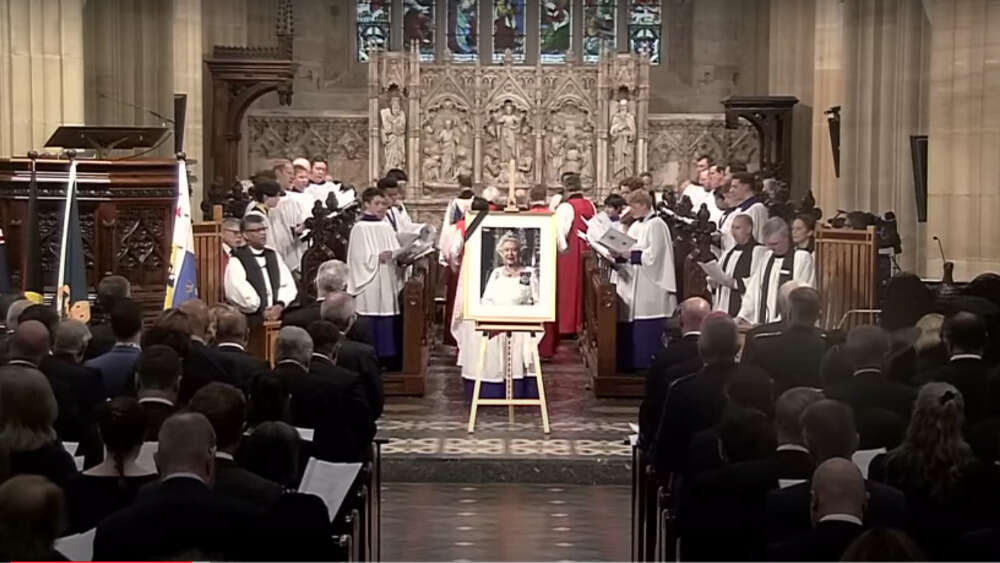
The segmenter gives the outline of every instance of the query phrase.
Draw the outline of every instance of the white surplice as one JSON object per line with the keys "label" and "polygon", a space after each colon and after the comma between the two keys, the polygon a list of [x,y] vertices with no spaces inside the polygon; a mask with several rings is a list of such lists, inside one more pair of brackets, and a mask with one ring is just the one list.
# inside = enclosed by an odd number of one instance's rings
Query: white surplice
{"label": "white surplice", "polygon": [[301,259],[308,246],[292,231],[295,227],[303,222],[304,202],[302,196],[307,194],[298,194],[292,197],[288,196],[293,192],[290,192],[280,199],[277,207],[270,210],[268,215],[270,223],[269,237],[276,251],[291,271],[298,271],[301,267]]}
{"label": "white surplice", "polygon": [[[226,302],[233,304],[242,312],[246,314],[256,313],[260,306],[260,297],[248,280],[245,268],[239,259],[232,257],[228,260],[224,275],[224,295]],[[293,302],[298,294],[295,282],[289,270],[278,254],[279,288],[272,288],[262,252],[259,253],[251,249],[262,271],[267,296],[268,304],[279,301],[287,306]],[[276,300],[274,297],[276,289]]]}
{"label": "white surplice", "polygon": [[[742,255],[743,251],[739,249],[738,245],[726,251],[719,259],[718,263],[721,269],[727,274],[732,277],[736,266]],[[727,286],[720,285],[713,291],[713,310],[716,311],[728,312],[732,294],[734,290]],[[757,265],[768,249],[762,245],[755,245],[751,251],[753,254],[751,259],[750,274],[752,275],[756,270]],[[749,281],[749,277],[740,281],[745,285]]]}
{"label": "white surplice", "polygon": [[338,208],[342,208],[354,201],[356,197],[356,192],[352,189],[344,189],[342,183],[328,181],[322,184],[311,183],[305,188],[304,192],[310,195],[315,200],[321,201],[325,206],[327,198],[330,193],[334,193],[336,197]]}
{"label": "white surplice", "polygon": [[755,196],[740,204],[734,209],[723,214],[722,223],[718,225],[721,236],[721,248],[723,252],[735,246],[736,242],[732,234],[732,227],[735,217],[739,215],[748,215],[752,220],[752,228],[754,239],[763,243],[763,226],[769,218],[768,210],[761,200]]}
{"label": "white surplice", "polygon": [[400,310],[398,296],[403,287],[403,279],[401,269],[394,260],[383,263],[379,261],[379,254],[384,251],[393,251],[399,248],[398,240],[390,225],[383,221],[366,220],[362,218],[356,222],[351,231],[347,255],[349,274],[347,292],[356,297],[356,311],[359,315],[376,316],[391,316],[400,314]]}
{"label": "white surplice", "polygon": [[667,317],[672,315],[676,306],[676,281],[671,234],[666,223],[651,211],[644,219],[633,222],[626,234],[637,241],[632,250],[641,252],[641,264],[632,264],[630,257],[626,257],[628,262],[619,266],[612,275],[612,280],[622,301],[618,319],[623,322],[630,322],[637,319],[649,319]]}
{"label": "white surplice", "polygon": [[[754,325],[773,322],[780,320],[780,315],[777,304],[783,258],[774,255],[773,250],[765,249],[759,259],[755,259],[755,264],[750,277],[746,284],[746,292],[743,297],[742,304],[738,317]],[[808,252],[803,250],[795,250],[793,269],[790,280],[801,281],[815,288],[815,269],[812,255]],[[765,274],[772,259],[774,263],[770,270],[767,295],[762,295],[765,278]],[[764,314],[763,322],[759,321],[762,310]]]}

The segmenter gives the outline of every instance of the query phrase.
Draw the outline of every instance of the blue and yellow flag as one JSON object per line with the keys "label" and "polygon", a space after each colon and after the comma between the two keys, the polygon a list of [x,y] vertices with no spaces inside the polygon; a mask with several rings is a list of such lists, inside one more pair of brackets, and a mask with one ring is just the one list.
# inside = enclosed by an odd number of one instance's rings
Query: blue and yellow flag
{"label": "blue and yellow flag", "polygon": [[178,196],[175,208],[175,221],[173,231],[173,240],[171,248],[170,268],[168,275],[164,305],[164,309],[175,307],[187,300],[198,297],[195,263],[193,230],[190,207],[190,192],[187,175],[185,159],[178,157]]}

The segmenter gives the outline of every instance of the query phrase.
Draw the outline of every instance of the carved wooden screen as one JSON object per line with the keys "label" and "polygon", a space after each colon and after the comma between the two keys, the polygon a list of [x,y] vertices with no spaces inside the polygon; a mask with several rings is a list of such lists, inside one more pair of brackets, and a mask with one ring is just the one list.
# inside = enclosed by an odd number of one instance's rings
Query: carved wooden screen
{"label": "carved wooden screen", "polygon": [[[865,230],[835,229],[818,226],[816,232],[816,247],[815,254],[817,287],[823,304],[822,315],[823,327],[829,329],[836,328],[849,311],[865,311],[874,309],[876,302],[876,291],[877,244],[873,226]],[[869,313],[849,314],[844,328],[874,320],[874,315]]]}
{"label": "carved wooden screen", "polygon": [[218,220],[208,222],[198,222],[193,225],[196,265],[196,271],[198,280],[199,297],[209,306],[221,302],[223,293],[223,266],[221,224]]}

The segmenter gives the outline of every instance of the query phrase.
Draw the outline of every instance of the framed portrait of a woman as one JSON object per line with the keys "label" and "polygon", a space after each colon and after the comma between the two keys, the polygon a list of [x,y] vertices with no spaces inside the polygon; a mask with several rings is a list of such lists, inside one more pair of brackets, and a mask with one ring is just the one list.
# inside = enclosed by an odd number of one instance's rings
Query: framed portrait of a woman
{"label": "framed portrait of a woman", "polygon": [[464,283],[465,306],[464,315],[467,320],[504,323],[536,323],[549,322],[555,320],[556,254],[556,222],[553,214],[512,214],[496,212],[489,214],[472,234],[466,245],[466,254],[462,261],[468,261]]}

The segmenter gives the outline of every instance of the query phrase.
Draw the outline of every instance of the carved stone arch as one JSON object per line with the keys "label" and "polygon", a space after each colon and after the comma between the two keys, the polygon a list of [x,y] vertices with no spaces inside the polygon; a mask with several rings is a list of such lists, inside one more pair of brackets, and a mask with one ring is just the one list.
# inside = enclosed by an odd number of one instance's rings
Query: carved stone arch
{"label": "carved stone arch", "polygon": [[592,105],[589,100],[567,89],[551,100],[545,108],[543,138],[543,179],[547,185],[558,186],[561,182],[562,173],[573,172],[580,174],[583,185],[588,189],[594,184],[595,174],[596,147],[594,141],[596,126],[596,118]]}
{"label": "carved stone arch", "polygon": [[425,190],[431,192],[442,190],[452,193],[457,186],[457,177],[461,174],[472,174],[475,160],[474,146],[475,130],[475,121],[473,107],[469,100],[454,91],[442,90],[421,104],[420,129],[421,170],[420,174]]}

